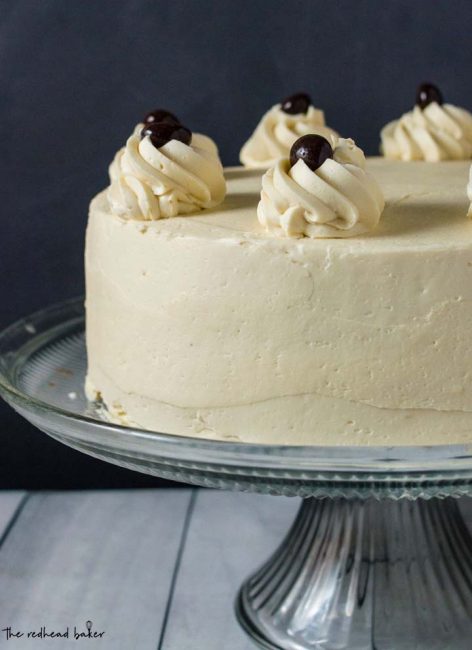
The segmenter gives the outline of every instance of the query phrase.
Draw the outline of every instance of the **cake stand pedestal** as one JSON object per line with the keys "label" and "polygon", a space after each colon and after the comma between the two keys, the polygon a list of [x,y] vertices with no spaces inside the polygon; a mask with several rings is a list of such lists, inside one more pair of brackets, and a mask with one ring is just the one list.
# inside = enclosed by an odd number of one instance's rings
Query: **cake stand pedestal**
{"label": "cake stand pedestal", "polygon": [[455,501],[446,500],[397,501],[305,499],[292,527],[278,550],[242,587],[237,602],[237,617],[245,629],[263,648],[347,650],[386,649],[396,650],[429,649],[470,649],[472,642],[472,541]]}
{"label": "cake stand pedestal", "polygon": [[291,650],[468,650],[472,647],[472,541],[453,496],[472,495],[472,445],[392,448],[303,447],[239,444],[159,434],[112,424],[105,420],[99,404],[89,404],[82,393],[86,366],[83,304],[81,299],[48,308],[12,325],[0,335],[0,393],[18,411],[41,430],[69,446],[109,462],[150,474],[205,486],[304,497],[298,516],[278,550],[241,588],[236,605],[237,618],[253,640],[263,648]]}

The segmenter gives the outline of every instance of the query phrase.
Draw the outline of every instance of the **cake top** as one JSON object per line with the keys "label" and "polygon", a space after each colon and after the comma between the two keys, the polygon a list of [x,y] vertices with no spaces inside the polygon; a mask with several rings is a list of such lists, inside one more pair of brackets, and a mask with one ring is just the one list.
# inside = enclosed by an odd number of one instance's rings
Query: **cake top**
{"label": "cake top", "polygon": [[[224,240],[231,244],[243,245],[249,242],[255,242],[261,245],[281,247],[291,251],[308,247],[320,248],[327,251],[351,252],[357,250],[376,253],[382,250],[402,249],[406,247],[421,250],[435,248],[470,246],[472,235],[472,221],[466,217],[469,206],[466,190],[469,174],[470,163],[464,161],[429,163],[421,164],[386,160],[382,158],[367,159],[366,168],[378,182],[385,198],[385,208],[379,224],[374,230],[359,237],[343,239],[280,238],[269,232],[259,223],[256,211],[260,196],[262,171],[237,168],[226,168],[227,194],[221,205],[190,216],[146,222],[122,219],[123,226],[138,228],[143,232],[165,237],[189,237]],[[91,204],[91,209],[110,214],[105,192],[101,192]]]}

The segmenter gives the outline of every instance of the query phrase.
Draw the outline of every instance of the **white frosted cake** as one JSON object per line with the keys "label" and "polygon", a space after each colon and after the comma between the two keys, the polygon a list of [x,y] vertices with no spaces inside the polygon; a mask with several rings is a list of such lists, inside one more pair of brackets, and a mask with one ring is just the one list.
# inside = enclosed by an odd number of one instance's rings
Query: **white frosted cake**
{"label": "white frosted cake", "polygon": [[[102,398],[113,420],[165,433],[261,443],[349,445],[403,445],[472,442],[472,373],[469,335],[472,331],[472,222],[467,218],[468,202],[466,190],[470,163],[465,161],[426,163],[370,159],[366,165],[386,198],[383,215],[375,229],[353,237],[283,236],[257,216],[262,172],[235,168],[225,170],[227,188],[225,200],[212,208],[212,195],[221,191],[217,168],[203,148],[197,149],[214,180],[210,184],[195,167],[195,192],[200,198],[199,212],[169,218],[147,219],[140,190],[127,185],[134,164],[130,157],[114,170],[114,185],[92,200],[86,242],[86,294],[88,367],[87,390],[89,396]],[[164,147],[175,168],[178,147],[174,140]],[[129,146],[153,156],[144,139]],[[127,211],[139,210],[141,217],[132,219]],[[162,170],[162,160],[155,158],[155,168]]]}

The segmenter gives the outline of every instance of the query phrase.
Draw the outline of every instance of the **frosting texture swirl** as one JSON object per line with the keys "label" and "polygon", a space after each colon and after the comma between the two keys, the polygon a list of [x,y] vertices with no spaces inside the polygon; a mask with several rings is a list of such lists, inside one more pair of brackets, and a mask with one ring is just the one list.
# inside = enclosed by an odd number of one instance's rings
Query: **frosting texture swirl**
{"label": "frosting texture swirl", "polygon": [[387,124],[381,131],[381,151],[385,157],[404,161],[423,160],[430,162],[436,162],[442,160],[456,160],[472,158],[472,114],[466,110],[450,104],[440,104],[433,102],[422,109],[418,106],[398,119]]}
{"label": "frosting texture swirl", "polygon": [[226,188],[222,165],[219,158],[216,146],[209,137],[193,133],[191,145],[173,139],[158,149],[154,147],[148,136],[141,139],[140,134],[142,125],[138,125],[127,141],[126,146],[118,151],[109,169],[111,183],[107,191],[107,197],[110,209],[113,213],[122,217],[140,220],[153,220],[187,214],[217,205],[224,199]]}
{"label": "frosting texture swirl", "polygon": [[361,149],[350,139],[333,139],[333,158],[326,159],[320,167],[313,172],[301,159],[291,169],[288,159],[281,159],[263,175],[261,197],[257,211],[259,222],[268,229],[287,236],[321,238],[340,238],[356,236],[369,231],[377,225],[384,206],[384,200],[381,190],[374,179],[365,169],[365,158]]}
{"label": "frosting texture swirl", "polygon": [[242,148],[240,152],[240,160],[243,165],[250,168],[268,168],[280,158],[287,157],[294,142],[301,136],[307,134],[319,134],[326,138],[337,135],[335,131],[325,125],[324,112],[310,105],[306,113],[289,114],[281,110],[281,104],[276,104],[262,118],[252,135]]}

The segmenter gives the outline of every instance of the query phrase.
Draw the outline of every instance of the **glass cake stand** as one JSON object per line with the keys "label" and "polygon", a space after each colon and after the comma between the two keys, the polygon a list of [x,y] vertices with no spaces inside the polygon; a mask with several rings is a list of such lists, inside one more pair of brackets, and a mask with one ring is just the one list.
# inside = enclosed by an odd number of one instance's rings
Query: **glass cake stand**
{"label": "glass cake stand", "polygon": [[237,618],[253,640],[263,648],[338,650],[469,650],[472,646],[472,541],[453,497],[472,494],[472,445],[382,448],[254,445],[166,435],[112,424],[105,419],[100,406],[86,401],[83,391],[86,364],[83,299],[77,299],[46,309],[18,322],[0,334],[0,393],[14,408],[37,427],[59,441],[102,460],[153,475],[209,487],[305,497],[289,533],[266,563],[242,585],[236,603]]}

